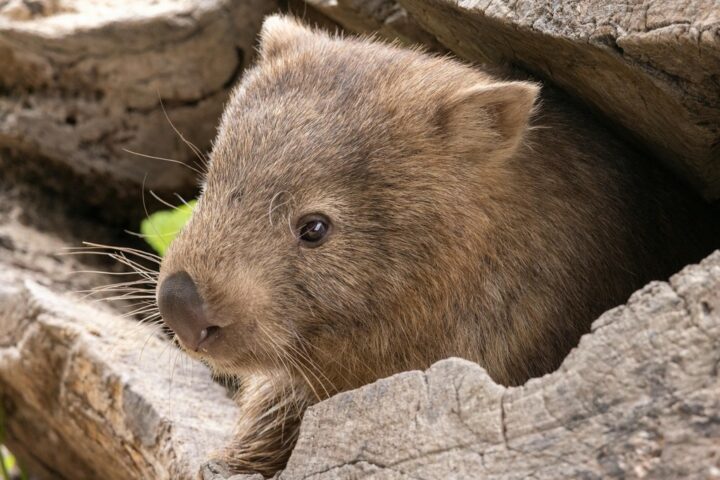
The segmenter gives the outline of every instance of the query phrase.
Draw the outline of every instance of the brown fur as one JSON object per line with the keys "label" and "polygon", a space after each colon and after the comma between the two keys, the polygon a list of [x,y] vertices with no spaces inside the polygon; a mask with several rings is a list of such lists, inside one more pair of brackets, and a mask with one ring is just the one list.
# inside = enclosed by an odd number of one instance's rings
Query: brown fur
{"label": "brown fur", "polygon": [[[247,378],[241,401],[243,419],[226,457],[233,470],[271,474],[283,465],[296,438],[299,419],[307,406],[330,395],[403,370],[425,368],[439,359],[456,356],[479,362],[500,383],[515,385],[556,368],[596,316],[651,279],[663,278],[709,250],[697,212],[705,208],[576,109],[547,95],[537,103],[538,85],[527,82],[508,82],[455,61],[360,39],[343,39],[311,31],[287,17],[270,17],[263,27],[260,64],[247,73],[227,106],[214,148],[202,195],[193,217],[171,247],[163,263],[160,281],[170,273],[185,269],[197,283],[212,322],[221,327],[216,342],[198,354],[222,374]],[[303,214],[321,212],[333,219],[334,231],[327,243],[313,250],[298,245],[295,221]]]}

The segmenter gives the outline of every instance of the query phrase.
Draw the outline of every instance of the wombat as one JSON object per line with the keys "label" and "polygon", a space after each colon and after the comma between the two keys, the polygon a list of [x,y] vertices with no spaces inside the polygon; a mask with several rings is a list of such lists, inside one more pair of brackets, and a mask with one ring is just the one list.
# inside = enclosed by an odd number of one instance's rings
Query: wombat
{"label": "wombat", "polygon": [[630,293],[652,279],[662,279],[719,245],[709,208],[571,104],[546,93],[540,102],[538,83],[507,80],[456,61],[365,39],[345,38],[311,30],[288,16],[271,16],[263,23],[259,60],[235,89],[223,116],[195,213],[171,246],[162,264],[157,297],[164,320],[189,354],[203,359],[220,375],[242,378],[242,417],[235,440],[221,456],[234,472],[258,472],[269,476],[283,466],[296,439],[299,422],[306,407],[326,397],[400,371],[423,368],[451,355],[479,362],[497,382],[512,386],[555,369],[600,312],[624,302]]}

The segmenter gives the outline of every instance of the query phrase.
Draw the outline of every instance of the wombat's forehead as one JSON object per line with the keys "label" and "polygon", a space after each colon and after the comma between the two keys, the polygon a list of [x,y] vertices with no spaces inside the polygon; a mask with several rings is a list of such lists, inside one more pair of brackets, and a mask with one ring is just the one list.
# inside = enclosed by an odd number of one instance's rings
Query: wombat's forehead
{"label": "wombat's forehead", "polygon": [[279,68],[263,62],[245,78],[228,105],[213,152],[208,179],[208,186],[223,184],[222,189],[228,189],[232,183],[264,192],[282,189],[301,190],[314,183],[329,185],[336,183],[351,186],[368,179],[368,160],[380,156],[390,157],[400,148],[394,138],[403,135],[408,123],[417,131],[425,118],[423,109],[432,99],[425,95],[422,102],[404,102],[399,97],[405,94],[401,76],[395,75],[396,71],[411,72],[406,54],[377,56],[384,68],[368,67],[363,56],[347,58],[348,52],[343,51],[334,56],[310,52],[304,56],[301,65],[291,61]]}
{"label": "wombat's forehead", "polygon": [[232,179],[237,177],[262,184],[286,184],[298,181],[321,181],[325,179],[353,177],[364,168],[365,162],[382,143],[387,143],[389,125],[380,118],[373,122],[360,122],[358,117],[344,109],[312,104],[312,100],[288,95],[241,111],[234,117],[226,118],[212,152],[208,179],[218,176]]}
{"label": "wombat's forehead", "polygon": [[206,190],[214,190],[218,192],[232,192],[236,195],[264,198],[279,191],[284,191],[302,195],[329,189],[337,191],[362,185],[367,176],[368,164],[366,158],[346,152],[338,156],[334,152],[287,148],[277,151],[273,150],[257,152],[241,155],[236,152],[229,155],[213,155],[206,179]]}
{"label": "wombat's forehead", "polygon": [[206,188],[225,192],[242,190],[245,196],[266,197],[280,191],[299,193],[320,189],[351,187],[366,176],[370,145],[364,141],[358,141],[352,137],[358,133],[315,129],[302,130],[289,126],[261,132],[256,128],[240,130],[235,137],[229,134],[221,135],[212,154],[207,176]]}

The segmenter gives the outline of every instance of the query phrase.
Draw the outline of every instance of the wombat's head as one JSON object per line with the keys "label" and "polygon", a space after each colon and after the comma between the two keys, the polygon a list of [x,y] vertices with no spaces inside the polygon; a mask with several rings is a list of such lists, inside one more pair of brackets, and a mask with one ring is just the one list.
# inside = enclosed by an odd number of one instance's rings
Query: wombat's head
{"label": "wombat's head", "polygon": [[470,225],[464,208],[476,199],[471,193],[501,173],[503,161],[520,145],[538,89],[533,83],[498,82],[456,62],[364,40],[338,38],[307,29],[288,17],[272,16],[263,25],[259,64],[247,73],[228,103],[213,149],[204,188],[191,220],[172,244],[162,265],[158,301],[165,320],[187,350],[195,352],[223,373],[240,373],[249,369],[279,367],[300,368],[319,349],[338,348],[336,361],[352,360],[353,352],[338,346],[365,342],[370,332],[384,331],[391,343],[402,323],[397,317],[410,318],[451,284],[456,286],[465,243],[481,226]]}

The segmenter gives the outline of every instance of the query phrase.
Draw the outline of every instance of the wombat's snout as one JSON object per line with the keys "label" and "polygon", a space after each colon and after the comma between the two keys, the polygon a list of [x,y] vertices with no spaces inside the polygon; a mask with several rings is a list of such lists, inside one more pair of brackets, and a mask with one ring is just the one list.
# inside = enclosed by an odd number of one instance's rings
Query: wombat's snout
{"label": "wombat's snout", "polygon": [[198,291],[196,284],[188,273],[183,270],[169,275],[161,284],[158,293],[158,305],[164,321],[179,338],[186,348],[197,351],[201,345],[208,341],[219,331],[219,327],[209,323],[206,316],[204,303]]}

